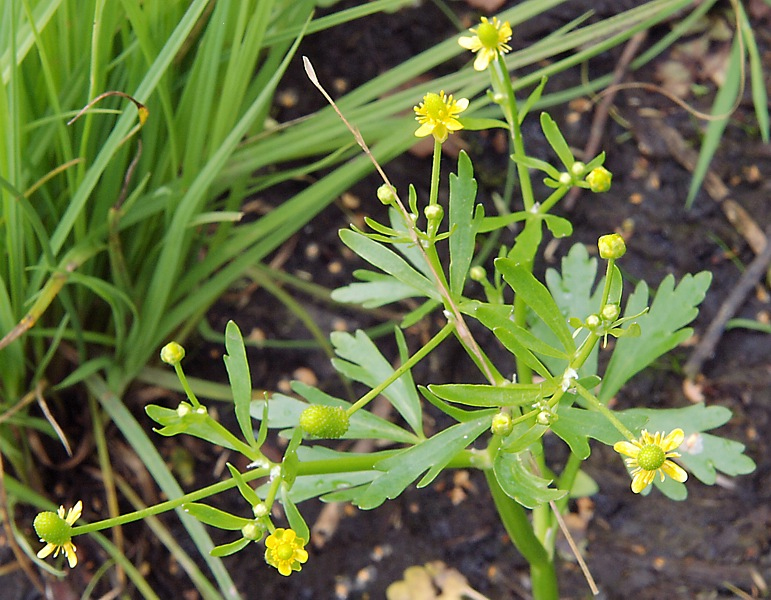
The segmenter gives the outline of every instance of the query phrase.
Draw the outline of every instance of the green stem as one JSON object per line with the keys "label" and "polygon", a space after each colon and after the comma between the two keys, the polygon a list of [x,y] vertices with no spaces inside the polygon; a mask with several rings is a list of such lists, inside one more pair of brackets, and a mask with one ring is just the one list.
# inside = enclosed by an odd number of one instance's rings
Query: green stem
{"label": "green stem", "polygon": [[429,201],[429,205],[434,205],[438,203],[438,192],[440,180],[440,170],[442,142],[435,139],[434,144],[432,168],[430,194]]}
{"label": "green stem", "polygon": [[[496,61],[492,65],[491,73],[494,87],[499,93],[505,94],[506,102],[504,113],[509,124],[514,147],[514,153],[525,157],[524,141],[521,132],[516,98],[503,55],[499,54]],[[517,164],[517,169],[524,206],[525,210],[530,210],[535,204],[534,196],[529,171],[526,166]]]}
{"label": "green stem", "polygon": [[177,376],[188,398],[191,402],[194,408],[199,408],[201,404],[198,399],[188,382],[183,369],[180,363],[176,363],[173,365]]}
{"label": "green stem", "polygon": [[635,435],[617,418],[613,411],[606,406],[585,388],[579,384],[576,384],[576,388],[579,395],[590,405],[592,409],[596,410],[604,415],[616,428],[624,436],[631,441],[633,441],[637,439]]}
{"label": "green stem", "polygon": [[[107,519],[93,523],[72,528],[72,536],[85,534],[144,519],[145,517],[159,514],[179,507],[187,503],[194,502],[236,487],[237,481],[231,478],[225,481],[219,482],[171,500],[166,501],[150,507],[113,518]],[[252,470],[242,475],[245,482],[269,475],[270,467]]]}
{"label": "green stem", "polygon": [[431,340],[397,369],[387,378],[377,386],[363,396],[346,411],[349,416],[367,404],[408,371],[427,355],[436,347],[456,328],[452,322],[448,322]]}
{"label": "green stem", "polygon": [[496,508],[507,532],[513,543],[530,565],[533,596],[535,600],[558,600],[558,587],[556,573],[553,562],[543,545],[536,536],[527,516],[525,509],[505,493],[498,483],[492,470],[488,469],[485,474]]}

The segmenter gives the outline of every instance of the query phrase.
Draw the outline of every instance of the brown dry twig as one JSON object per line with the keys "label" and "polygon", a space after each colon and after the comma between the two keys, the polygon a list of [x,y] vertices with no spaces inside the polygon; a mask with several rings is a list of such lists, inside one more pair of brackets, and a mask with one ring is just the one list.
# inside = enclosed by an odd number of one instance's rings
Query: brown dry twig
{"label": "brown dry twig", "polygon": [[[711,357],[728,321],[743,303],[748,293],[759,281],[771,263],[771,243],[766,242],[763,252],[756,257],[745,271],[724,302],[699,343],[685,364],[683,370],[687,378],[692,380],[700,373],[703,363]],[[771,227],[767,231],[767,238],[771,233]]]}

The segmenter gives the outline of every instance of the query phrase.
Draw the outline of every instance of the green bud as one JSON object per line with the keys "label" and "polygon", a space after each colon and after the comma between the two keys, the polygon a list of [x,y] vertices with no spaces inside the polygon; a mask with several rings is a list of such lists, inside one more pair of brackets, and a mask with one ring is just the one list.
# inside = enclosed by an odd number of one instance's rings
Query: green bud
{"label": "green bud", "polygon": [[424,210],[424,214],[426,218],[429,222],[440,222],[444,215],[444,211],[440,204],[427,205]]}
{"label": "green bud", "polygon": [[615,321],[618,317],[620,313],[620,309],[618,305],[614,304],[606,304],[602,309],[600,314],[603,320],[610,321]]}
{"label": "green bud", "polygon": [[586,166],[583,162],[577,161],[571,166],[570,172],[573,176],[578,178],[582,176],[585,170]]}
{"label": "green bud", "polygon": [[265,532],[265,527],[261,524],[254,522],[250,522],[242,527],[241,532],[244,538],[251,540],[260,540]]}
{"label": "green bud", "polygon": [[566,186],[571,184],[573,180],[570,174],[566,172],[562,172],[564,173],[561,173],[558,180],[560,184]]}
{"label": "green bud", "polygon": [[491,429],[492,433],[496,435],[503,436],[509,435],[513,429],[512,417],[507,413],[502,412],[495,415],[492,420]]}
{"label": "green bud", "polygon": [[261,502],[253,506],[253,513],[256,518],[261,518],[267,516],[269,512],[269,510],[265,503]]}
{"label": "green bud", "polygon": [[588,184],[591,191],[597,193],[607,192],[611,188],[612,173],[603,167],[602,166],[594,168],[587,176],[585,180]]}
{"label": "green bud", "polygon": [[397,198],[395,189],[391,186],[387,184],[383,184],[377,188],[377,196],[380,201],[385,205],[390,205],[396,202]]}
{"label": "green bud", "polygon": [[480,282],[486,279],[486,271],[483,267],[479,266],[474,266],[469,270],[469,274],[470,278],[474,281]]}
{"label": "green bud", "polygon": [[58,546],[62,546],[70,541],[71,537],[72,526],[63,518],[55,512],[47,511],[38,514],[33,521],[33,526],[40,539],[48,543]]}
{"label": "green bud", "polygon": [[349,425],[349,417],[343,408],[339,407],[320,405],[311,405],[303,411],[300,417],[299,424],[302,430],[309,435],[319,438],[335,439],[341,437],[347,432]]}
{"label": "green bud", "polygon": [[599,327],[601,323],[601,320],[599,316],[595,314],[592,314],[587,317],[585,321],[585,326],[591,331],[593,331]]}
{"label": "green bud", "polygon": [[537,415],[536,419],[537,423],[544,426],[549,426],[558,420],[558,416],[551,411],[543,410]]}
{"label": "green bud", "polygon": [[173,366],[179,364],[185,356],[185,350],[181,345],[175,342],[170,342],[161,349],[160,356],[162,361]]}
{"label": "green bud", "polygon": [[621,235],[617,234],[610,234],[599,237],[598,246],[600,257],[607,260],[610,259],[618,259],[624,256],[626,249],[625,241]]}

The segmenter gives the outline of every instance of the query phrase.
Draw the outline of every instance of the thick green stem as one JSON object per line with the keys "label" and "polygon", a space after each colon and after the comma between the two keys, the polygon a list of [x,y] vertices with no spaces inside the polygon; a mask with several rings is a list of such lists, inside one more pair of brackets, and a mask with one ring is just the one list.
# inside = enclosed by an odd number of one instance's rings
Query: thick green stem
{"label": "thick green stem", "polygon": [[559,596],[557,578],[553,562],[543,545],[536,536],[527,516],[525,509],[515,501],[506,495],[498,483],[492,470],[485,471],[488,484],[497,510],[507,532],[516,547],[530,565],[533,596],[535,600],[557,600]]}

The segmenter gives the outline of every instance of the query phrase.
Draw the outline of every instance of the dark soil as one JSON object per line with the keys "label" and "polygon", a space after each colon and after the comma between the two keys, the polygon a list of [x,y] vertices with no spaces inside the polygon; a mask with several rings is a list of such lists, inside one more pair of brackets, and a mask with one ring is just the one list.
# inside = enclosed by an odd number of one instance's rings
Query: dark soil
{"label": "dark soil", "polygon": [[[758,469],[751,475],[722,479],[712,487],[688,480],[689,500],[678,504],[655,492],[646,497],[632,495],[622,461],[610,448],[596,445],[585,469],[600,485],[600,493],[574,510],[575,532],[603,598],[676,599],[731,597],[740,589],[750,597],[764,597],[771,579],[771,340],[766,334],[735,328],[723,336],[700,381],[707,404],[726,406],[735,415],[718,433],[745,444]],[[323,548],[309,547],[311,557],[302,572],[285,579],[265,564],[257,546],[224,560],[245,598],[384,598],[387,585],[402,578],[404,569],[438,559],[462,573],[479,593],[498,599],[528,598],[528,565],[507,540],[480,474],[445,473],[426,489],[409,488],[402,497],[368,513],[346,508],[335,533]],[[575,227],[573,238],[560,242],[540,269],[555,265],[574,242],[593,248],[599,235],[623,230],[629,248],[622,265],[630,283],[645,279],[653,288],[670,272],[677,278],[706,269],[713,273],[713,284],[694,325],[697,335],[704,331],[754,255],[745,240],[727,220],[720,206],[702,190],[690,210],[683,207],[691,176],[666,147],[651,147],[651,119],[664,123],[696,146],[704,126],[659,94],[637,89],[620,92],[614,102],[615,117],[607,122],[602,145],[614,176],[612,192],[605,195],[582,194],[568,215]],[[342,80],[349,90],[455,32],[436,5],[425,2],[422,8],[375,16],[309,39],[301,52],[311,57],[322,81]],[[351,196],[320,215],[297,236],[280,268],[331,288],[346,284],[359,264],[340,243],[336,231],[365,215],[382,216],[374,192],[379,182],[373,177],[351,189]],[[748,89],[727,130],[711,168],[761,228],[771,221],[771,150],[760,141]],[[226,320],[235,319],[246,336],[257,329],[268,339],[308,339],[307,331],[274,297],[262,290],[226,295],[207,317],[215,331],[223,331]],[[254,386],[282,390],[291,378],[312,377],[329,393],[346,394],[324,355],[319,350],[250,349]],[[683,393],[681,367],[692,350],[684,346],[633,380],[617,398],[618,406],[682,407],[690,403]],[[163,555],[147,527],[133,527],[126,532],[132,543],[131,560],[150,567],[152,582],[161,598],[198,597],[174,560]],[[487,203],[500,186],[508,158],[494,137],[465,132],[460,135],[473,159],[480,186],[479,201]],[[219,454],[193,439],[158,440],[168,458],[177,446],[195,462],[190,490],[224,477]],[[450,344],[414,373],[422,383],[479,379],[468,359]],[[311,112],[323,104],[296,64],[282,91],[298,97],[298,105],[277,105],[275,117],[283,120]],[[368,327],[378,322],[378,316],[340,310],[300,297],[323,329]],[[220,344],[190,341],[188,375],[225,380]],[[575,149],[584,147],[593,112],[576,103],[550,111]],[[387,171],[400,190],[413,181],[419,188],[429,182],[430,160],[407,155],[388,164]],[[558,567],[563,598],[588,598],[591,593],[573,558],[565,551]],[[583,12],[579,1],[570,12],[542,18],[526,32],[515,32],[515,46],[521,46]],[[736,315],[754,319],[769,317],[768,287],[757,287]],[[752,17],[768,77],[771,72],[771,17]],[[611,72],[621,50],[592,61],[589,72]],[[547,157],[536,121],[528,127],[529,150]],[[671,57],[671,51],[627,80],[655,81],[656,66]],[[85,539],[81,543],[85,566],[98,567],[99,548]],[[552,92],[579,82],[579,71],[553,79],[547,88]],[[700,81],[708,93],[690,101],[708,111],[716,89],[711,81]],[[412,351],[421,345],[427,329],[414,327],[406,333]],[[77,569],[67,581],[80,590],[93,571]],[[242,513],[242,501],[234,494],[222,497],[222,506]],[[301,506],[311,526],[321,507],[312,501]],[[451,3],[462,18],[476,18],[464,2]],[[70,485],[70,474],[62,472],[61,492]],[[664,28],[649,35],[648,46],[665,32]],[[445,156],[445,171],[454,170],[454,160]],[[182,532],[178,541],[190,550]],[[217,535],[215,544],[229,540]],[[281,202],[279,193],[268,202]]]}

